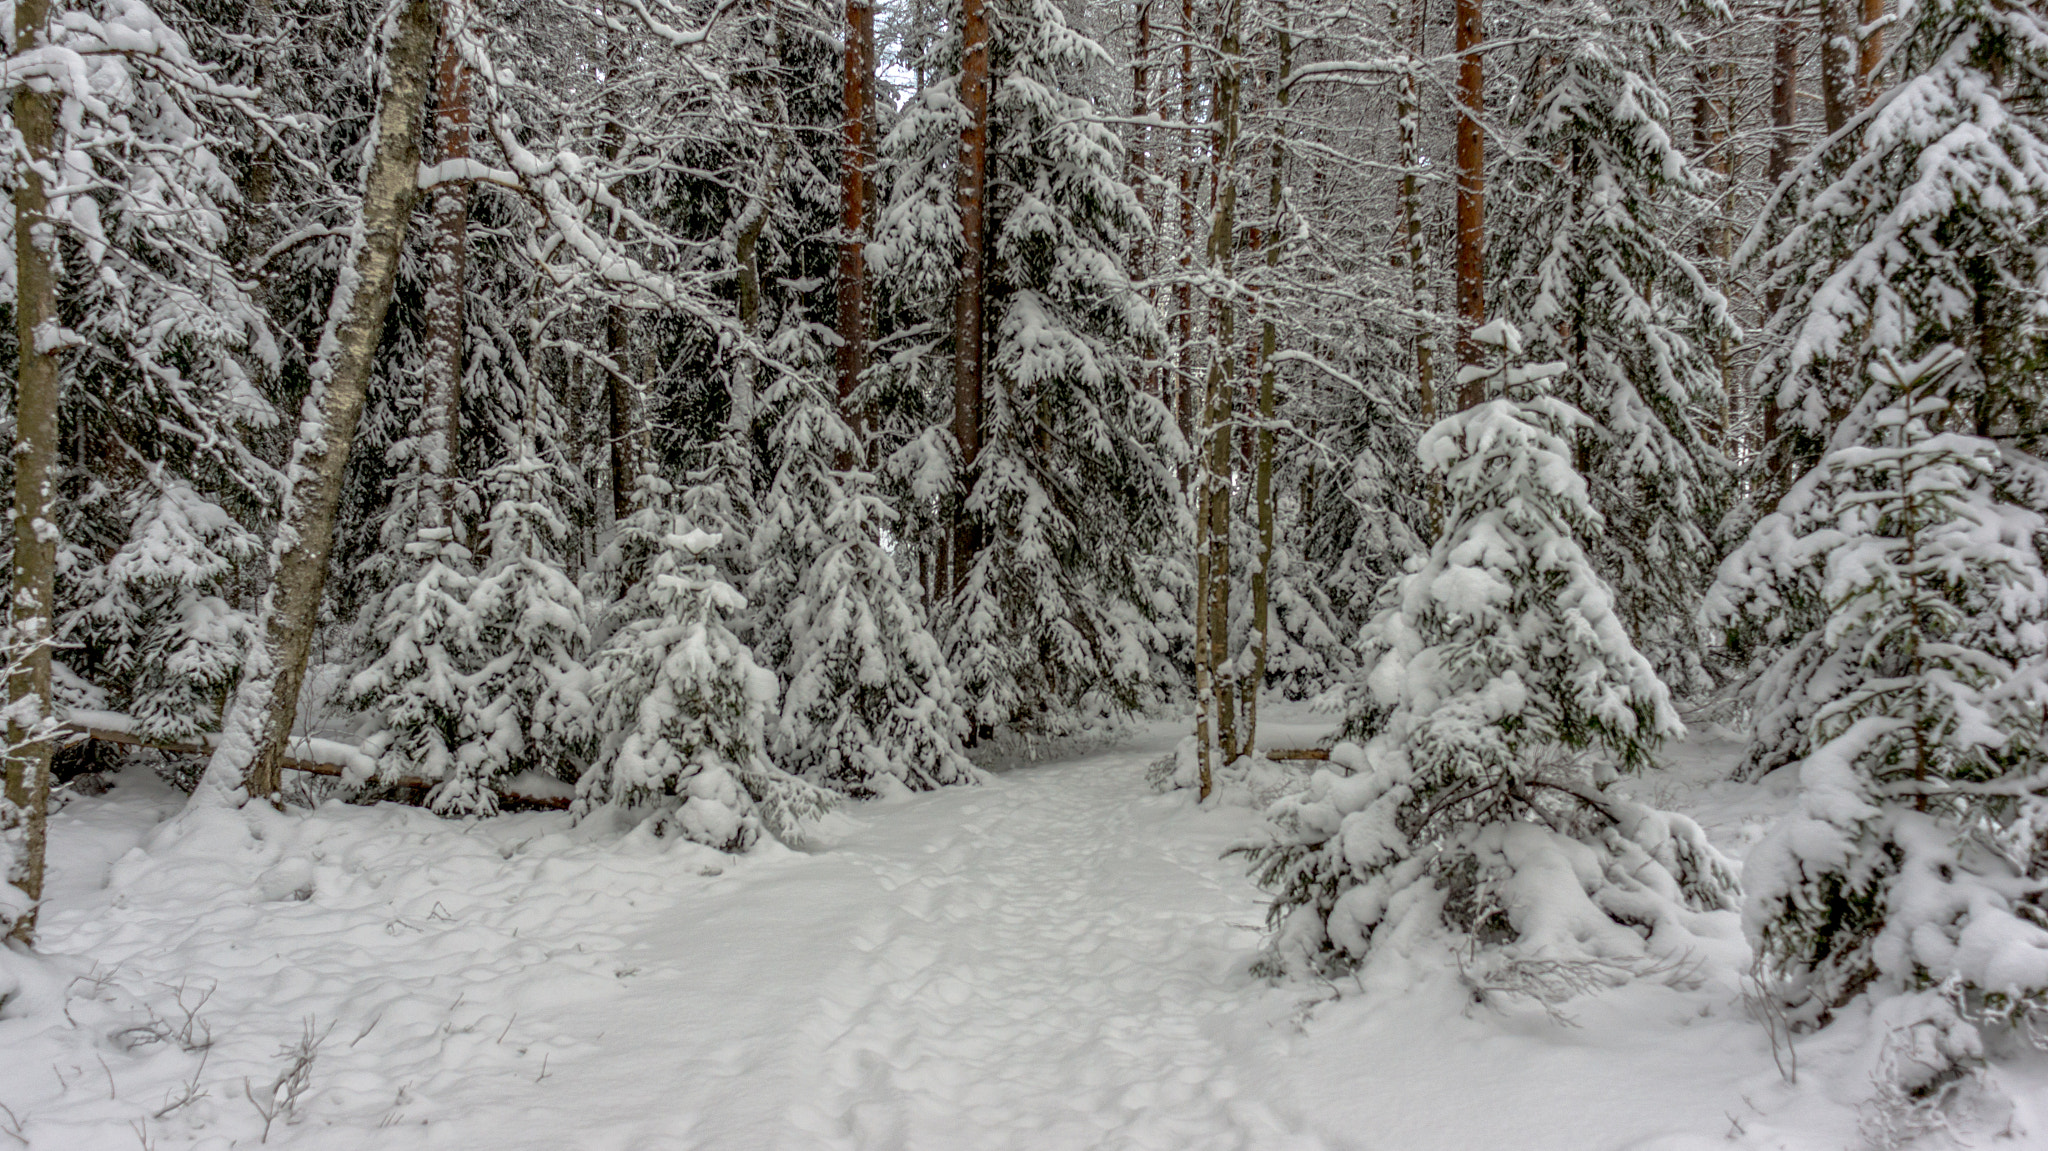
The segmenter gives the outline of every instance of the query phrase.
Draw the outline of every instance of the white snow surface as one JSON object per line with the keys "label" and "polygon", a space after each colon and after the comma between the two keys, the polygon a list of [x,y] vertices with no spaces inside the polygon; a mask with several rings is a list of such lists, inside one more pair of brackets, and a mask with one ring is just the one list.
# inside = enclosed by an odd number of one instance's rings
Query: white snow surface
{"label": "white snow surface", "polygon": [[[992,784],[863,805],[839,842],[804,855],[771,845],[744,858],[544,812],[457,823],[397,805],[171,817],[183,798],[133,770],[105,798],[75,798],[54,818],[54,870],[40,959],[10,958],[0,973],[22,985],[0,1016],[0,1149],[249,1148],[267,1144],[297,1148],[653,1151],[783,1149],[1436,1151],[1660,1151],[1848,1148],[1870,1080],[1847,1038],[1806,1040],[1799,1086],[1783,1083],[1726,957],[1709,957],[1679,986],[1652,979],[1567,1004],[1568,1023],[1534,1009],[1473,1007],[1454,970],[1399,988],[1269,984],[1250,975],[1265,903],[1237,860],[1219,858],[1258,818],[1247,806],[1199,810],[1185,793],[1153,795],[1143,772],[1182,732],[1162,723],[1125,746],[998,772]],[[1657,800],[1690,810],[1732,851],[1752,840],[1785,799],[1768,788],[1716,783],[1740,747],[1698,735],[1653,784]],[[2047,1133],[2039,1068],[2019,1067],[2007,1082],[2029,1082],[2013,1130]],[[311,1034],[318,1049],[290,1105],[289,1050]],[[1320,733],[1313,721],[1273,731],[1272,745],[1300,746]]]}

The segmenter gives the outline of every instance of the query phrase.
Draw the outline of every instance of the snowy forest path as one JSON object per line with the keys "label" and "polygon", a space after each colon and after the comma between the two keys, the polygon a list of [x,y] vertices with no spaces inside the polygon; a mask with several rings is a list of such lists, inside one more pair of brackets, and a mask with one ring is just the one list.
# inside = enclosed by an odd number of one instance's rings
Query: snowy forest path
{"label": "snowy forest path", "polygon": [[603,1139],[584,1125],[572,1145],[646,1151],[688,1148],[979,1149],[1309,1149],[1323,1146],[1245,1092],[1244,1074],[1266,1065],[1270,1028],[1246,1020],[1246,963],[1256,949],[1263,902],[1235,860],[1220,859],[1239,825],[1191,812],[1184,798],[1152,795],[1142,768],[1165,748],[1142,746],[1001,774],[986,788],[955,790],[864,810],[865,827],[832,849],[754,869],[681,900],[632,944],[633,985],[586,1021],[605,1028],[551,1086],[551,1094],[590,1102],[579,1113],[610,1129]]}

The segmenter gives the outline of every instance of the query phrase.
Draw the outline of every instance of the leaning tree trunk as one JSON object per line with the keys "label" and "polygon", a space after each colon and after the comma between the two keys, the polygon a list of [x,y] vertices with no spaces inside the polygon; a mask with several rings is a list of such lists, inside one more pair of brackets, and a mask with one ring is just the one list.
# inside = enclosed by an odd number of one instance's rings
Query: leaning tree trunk
{"label": "leaning tree trunk", "polygon": [[[1484,112],[1484,78],[1480,50],[1484,37],[1481,0],[1456,0],[1454,20],[1454,48],[1459,57],[1458,95],[1460,107],[1456,138],[1456,175],[1458,350],[1461,368],[1477,365],[1482,351],[1471,334],[1485,322],[1483,247],[1484,139],[1480,118]],[[1477,372],[1459,387],[1460,410],[1473,407],[1486,400],[1484,380]]]}
{"label": "leaning tree trunk", "polygon": [[982,444],[985,376],[984,311],[986,288],[985,230],[987,221],[986,189],[988,134],[990,31],[984,0],[962,0],[962,69],[959,90],[965,116],[960,136],[956,197],[962,232],[962,255],[954,302],[954,347],[953,366],[954,432],[961,485],[953,515],[952,590],[956,593],[965,588],[980,541],[976,522],[965,506],[975,480],[975,467]]}
{"label": "leaning tree trunk", "polygon": [[[52,715],[50,651],[57,535],[49,522],[49,492],[57,448],[59,379],[55,271],[57,221],[50,215],[45,178],[56,171],[56,100],[23,84],[14,90],[11,111],[25,153],[17,158],[15,175],[16,307],[18,350],[14,447],[13,552],[9,624],[11,629],[4,809],[0,808],[0,831],[18,844],[7,879],[31,900],[10,930],[10,937],[25,945],[32,943],[44,878],[52,744],[41,721]],[[17,51],[48,40],[48,0],[18,0],[14,11]]]}
{"label": "leaning tree trunk", "polygon": [[244,801],[259,797],[278,802],[283,761],[293,726],[326,578],[345,469],[363,405],[367,382],[383,329],[410,214],[417,199],[422,112],[430,85],[439,21],[434,0],[406,0],[385,50],[385,86],[379,95],[371,154],[364,170],[360,222],[352,236],[331,302],[288,468],[290,486],[272,555],[273,582],[260,612],[262,639],[239,688],[201,791]]}

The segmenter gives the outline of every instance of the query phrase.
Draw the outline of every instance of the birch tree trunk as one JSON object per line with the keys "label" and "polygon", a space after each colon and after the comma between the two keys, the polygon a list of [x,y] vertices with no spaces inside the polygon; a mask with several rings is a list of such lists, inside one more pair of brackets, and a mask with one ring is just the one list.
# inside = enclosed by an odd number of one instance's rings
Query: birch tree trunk
{"label": "birch tree trunk", "polygon": [[[56,224],[48,204],[46,179],[56,174],[56,100],[23,84],[14,90],[11,111],[24,153],[15,160],[16,311],[18,351],[14,444],[13,547],[9,625],[11,630],[4,810],[0,810],[0,832],[16,842],[7,879],[31,901],[10,927],[10,939],[32,945],[44,880],[52,747],[37,721],[52,715],[50,647],[57,531],[48,518],[52,470],[57,450],[60,347],[56,309]],[[17,52],[48,42],[48,0],[17,0],[14,13]]]}
{"label": "birch tree trunk", "polygon": [[954,434],[960,469],[960,490],[954,518],[952,567],[954,591],[965,586],[979,543],[979,530],[964,504],[972,490],[981,442],[984,369],[985,246],[990,34],[984,0],[962,0],[962,71],[959,94],[967,117],[960,136],[957,200],[962,232],[961,265],[954,302]]}
{"label": "birch tree trunk", "polygon": [[408,0],[390,23],[370,152],[363,175],[361,218],[351,237],[330,305],[287,471],[291,485],[272,553],[273,582],[261,606],[261,650],[253,652],[199,794],[234,803],[261,797],[278,803],[282,762],[292,731],[327,573],[342,482],[376,348],[380,341],[410,214],[418,196],[421,120],[432,75],[438,28],[438,10],[433,0]]}

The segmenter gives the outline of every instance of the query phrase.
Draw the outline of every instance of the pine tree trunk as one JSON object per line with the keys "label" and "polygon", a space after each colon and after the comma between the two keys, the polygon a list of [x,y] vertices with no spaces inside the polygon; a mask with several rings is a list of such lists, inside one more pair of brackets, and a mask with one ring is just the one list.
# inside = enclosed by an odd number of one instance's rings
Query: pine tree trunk
{"label": "pine tree trunk", "polygon": [[[424,458],[429,480],[423,489],[425,526],[458,528],[460,448],[460,417],[465,336],[467,234],[472,186],[467,180],[443,184],[433,189],[430,215],[432,227],[425,312],[425,390],[423,416],[426,429],[437,439]],[[436,163],[469,158],[471,123],[470,82],[456,42],[458,9],[452,5],[444,12],[435,77],[436,106],[432,124]]]}
{"label": "pine tree trunk", "polygon": [[[1461,367],[1478,365],[1482,352],[1471,333],[1485,322],[1484,275],[1484,141],[1480,119],[1484,112],[1484,78],[1480,49],[1484,38],[1481,0],[1456,0],[1454,19],[1454,48],[1459,57],[1458,93],[1460,112],[1456,135],[1456,172],[1458,350]],[[1484,380],[1461,381],[1459,397],[1461,411],[1486,401]]]}
{"label": "pine tree trunk", "polygon": [[1857,64],[1857,79],[1860,98],[1859,107],[1868,107],[1879,93],[1877,72],[1884,46],[1884,28],[1875,26],[1886,16],[1887,0],[1861,0],[1861,25]]}
{"label": "pine tree trunk", "polygon": [[981,446],[985,365],[984,360],[985,248],[990,34],[984,0],[962,0],[962,67],[960,95],[967,118],[960,135],[957,197],[962,233],[962,257],[954,303],[954,435],[960,468],[959,499],[954,512],[953,588],[964,589],[979,545],[977,526],[965,505],[975,483],[975,468]]}
{"label": "pine tree trunk", "polygon": [[[865,426],[854,399],[867,358],[868,325],[866,303],[865,248],[867,199],[866,175],[871,161],[868,134],[875,64],[874,11],[870,0],[846,0],[848,36],[844,57],[841,158],[842,212],[837,291],[838,391],[841,415],[859,438]],[[844,469],[866,462],[849,456],[839,462]]]}
{"label": "pine tree trunk", "polygon": [[434,0],[409,0],[400,11],[385,55],[385,87],[379,95],[370,158],[364,170],[360,225],[350,243],[330,307],[288,473],[291,485],[273,554],[274,580],[261,611],[262,646],[245,674],[202,790],[219,797],[276,799],[325,584],[343,478],[376,349],[380,341],[410,214],[417,198],[422,115],[432,75],[438,26]]}
{"label": "pine tree trunk", "polygon": [[[11,111],[24,154],[17,158],[15,176],[16,313],[18,348],[14,442],[13,552],[10,607],[11,649],[7,654],[17,662],[9,680],[5,787],[7,826],[0,825],[0,832],[19,839],[20,849],[8,879],[32,901],[10,930],[10,939],[32,945],[44,879],[52,745],[47,738],[33,738],[35,720],[52,715],[51,638],[57,534],[50,521],[49,496],[57,448],[60,377],[56,291],[57,222],[50,216],[45,179],[57,168],[55,99],[24,84],[14,89]],[[47,0],[17,0],[13,17],[18,51],[47,44],[50,13]]]}

